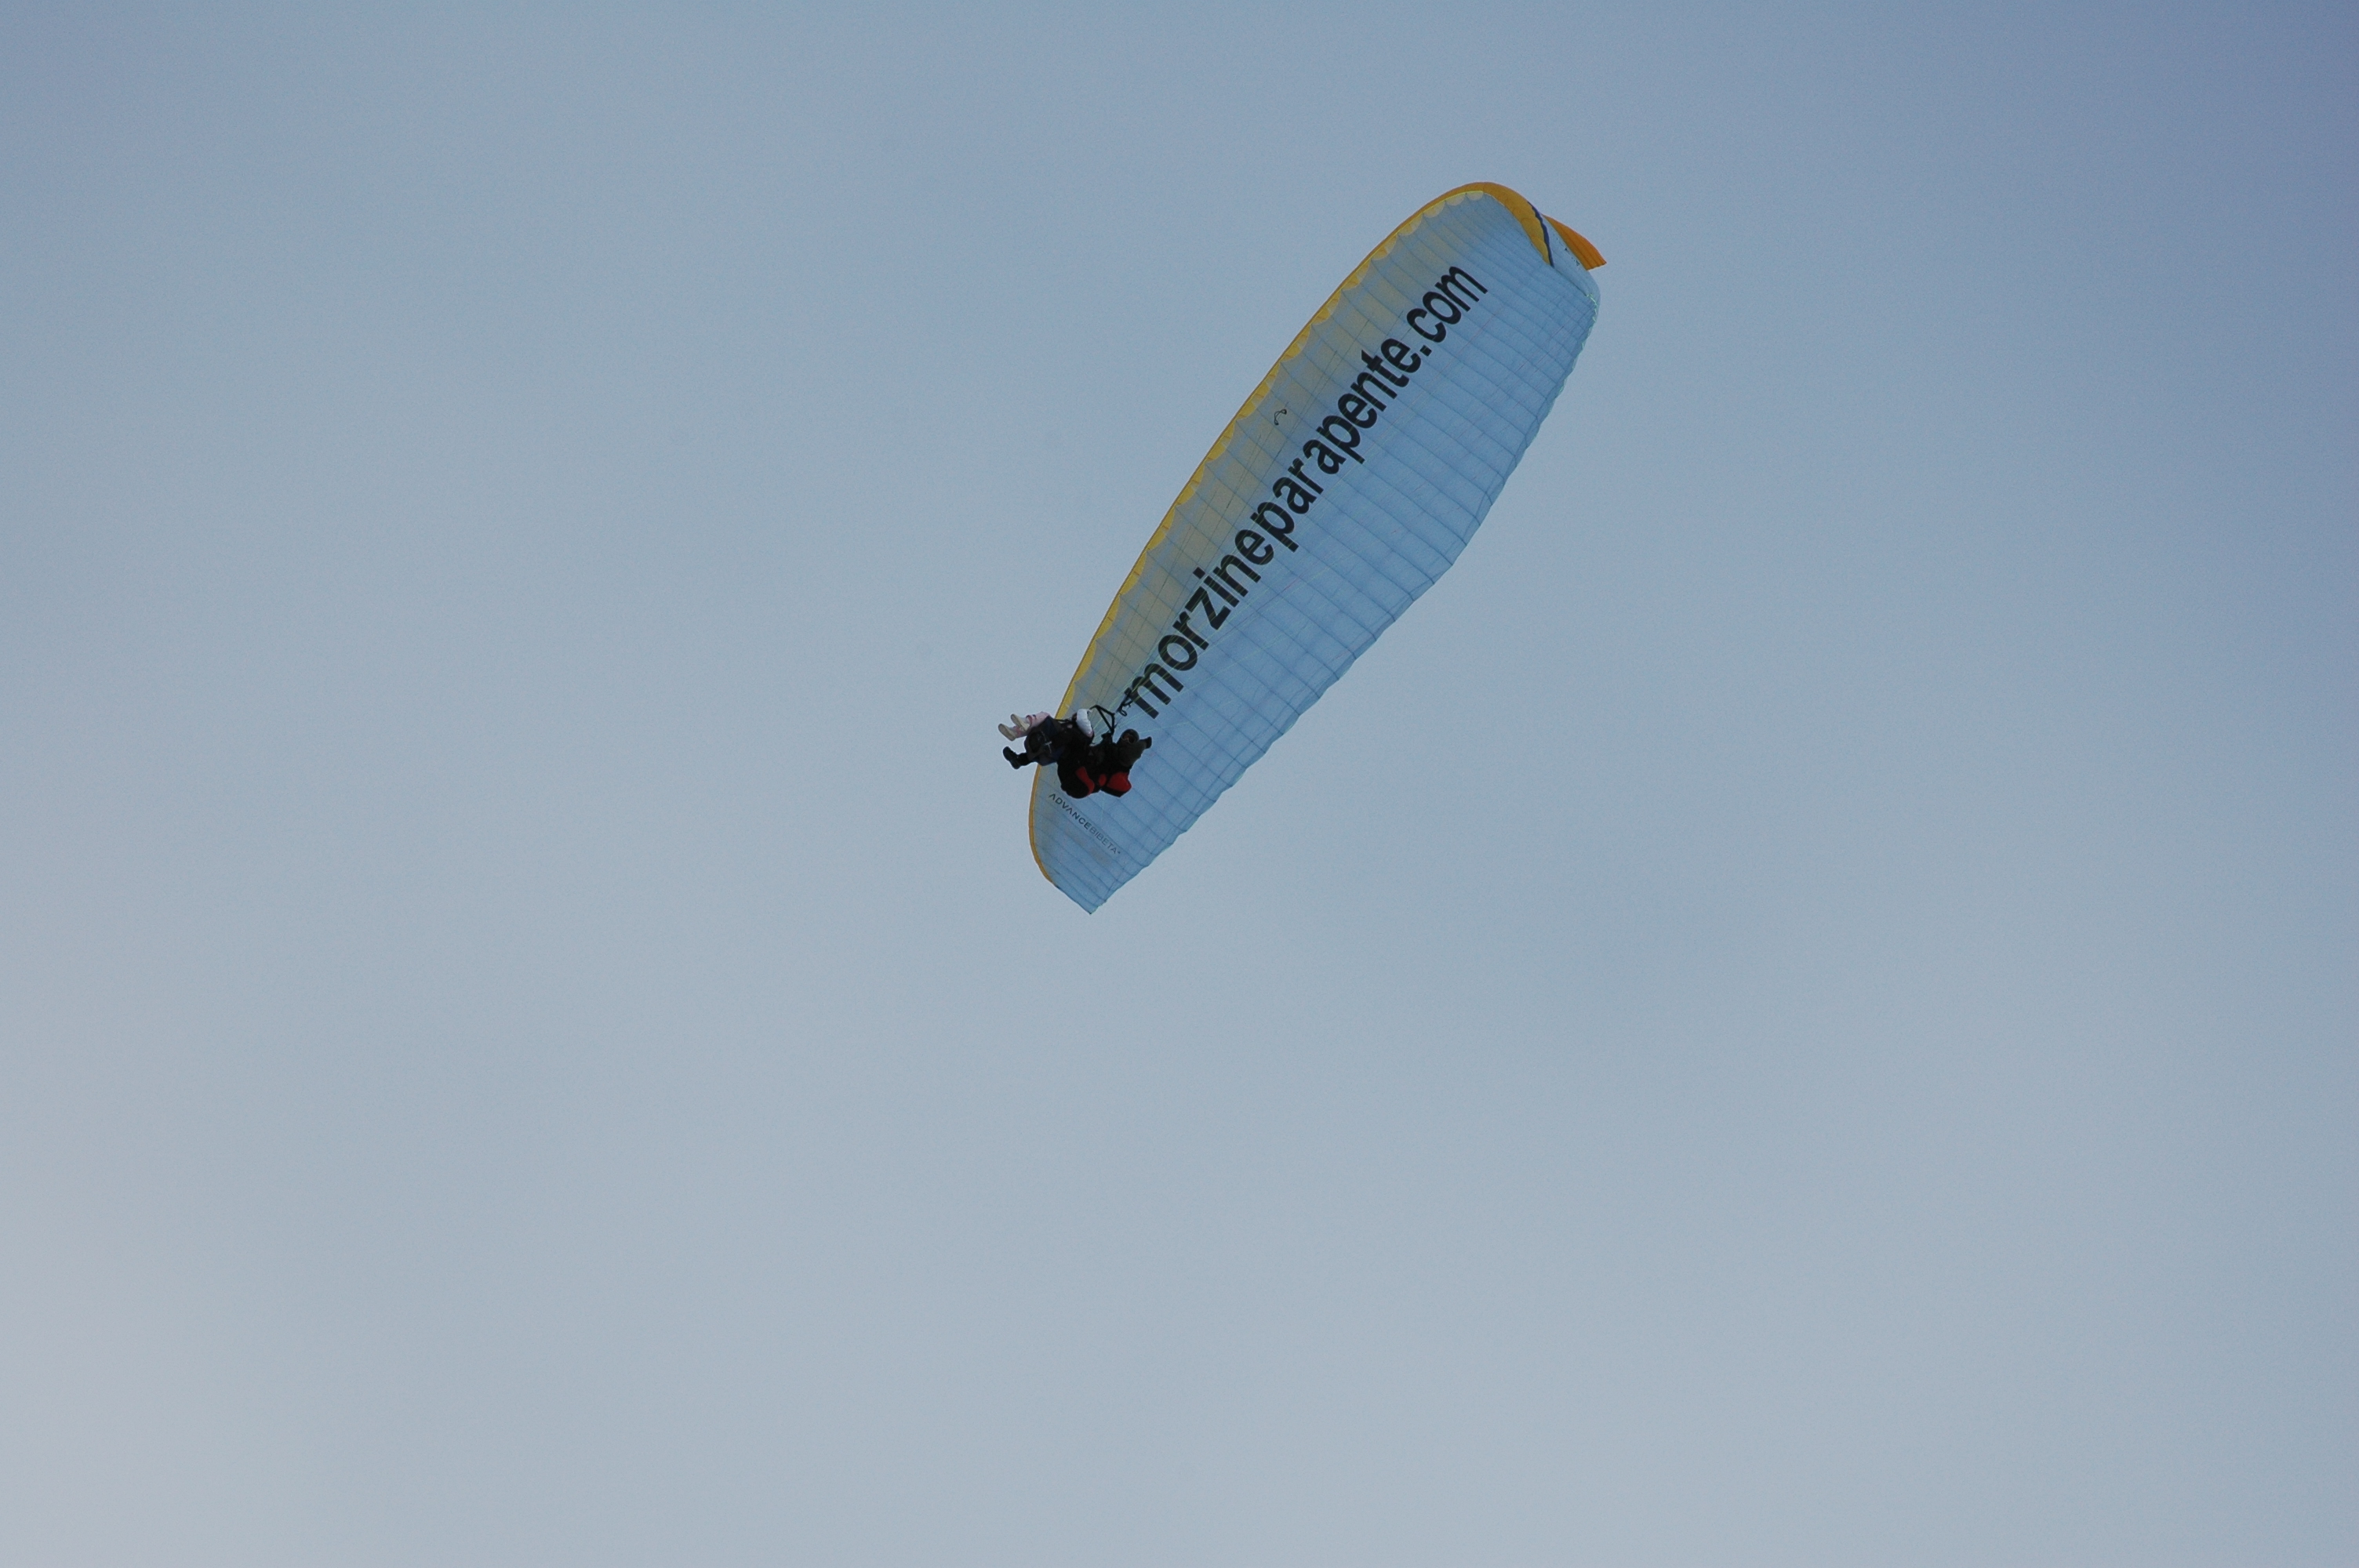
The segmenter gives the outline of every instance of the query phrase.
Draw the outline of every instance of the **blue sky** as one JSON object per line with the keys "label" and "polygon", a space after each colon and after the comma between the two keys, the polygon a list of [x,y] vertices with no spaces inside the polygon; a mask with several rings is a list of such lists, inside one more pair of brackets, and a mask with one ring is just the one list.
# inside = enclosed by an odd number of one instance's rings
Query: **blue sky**
{"label": "blue sky", "polygon": [[[2337,8],[1350,8],[1134,12],[17,10],[0,28],[0,871],[10,891],[0,957],[0,1557],[75,1563],[2336,1563],[2359,1556],[2359,1033],[2354,314],[2359,29]],[[992,720],[1055,699],[1143,539],[1239,402],[1338,278],[1419,203],[1475,178],[1516,187],[1604,251],[1600,323],[1558,407],[1465,557],[1195,829],[1093,917],[1038,878]]]}

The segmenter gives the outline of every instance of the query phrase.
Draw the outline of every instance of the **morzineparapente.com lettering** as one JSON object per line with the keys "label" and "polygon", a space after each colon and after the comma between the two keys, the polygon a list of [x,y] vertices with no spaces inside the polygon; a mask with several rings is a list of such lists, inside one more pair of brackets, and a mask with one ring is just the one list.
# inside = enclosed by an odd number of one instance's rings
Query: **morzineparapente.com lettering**
{"label": "morzineparapente.com lettering", "polygon": [[[1298,518],[1308,518],[1324,491],[1307,465],[1326,476],[1340,473],[1346,462],[1364,463],[1359,449],[1392,402],[1398,400],[1434,348],[1417,350],[1398,339],[1386,338],[1375,353],[1359,353],[1367,369],[1355,377],[1284,472],[1271,483],[1272,500],[1258,503],[1233,538],[1234,553],[1223,554],[1211,568],[1194,567],[1198,587],[1157,647],[1160,661],[1147,663],[1130,682],[1114,710],[1117,715],[1135,707],[1152,718],[1186,686],[1179,673],[1191,670],[1234,611],[1283,550],[1295,553]],[[1407,330],[1429,345],[1439,345],[1488,289],[1462,267],[1451,266],[1403,318]]]}

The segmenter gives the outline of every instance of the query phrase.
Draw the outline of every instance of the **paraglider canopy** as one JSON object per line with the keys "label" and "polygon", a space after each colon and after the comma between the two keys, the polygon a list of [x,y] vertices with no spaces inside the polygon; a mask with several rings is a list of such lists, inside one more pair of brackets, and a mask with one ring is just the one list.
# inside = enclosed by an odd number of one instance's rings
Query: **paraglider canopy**
{"label": "paraglider canopy", "polygon": [[1153,533],[1084,653],[1059,711],[1097,707],[1154,745],[1125,795],[1072,796],[1036,776],[1030,812],[1031,844],[1041,872],[1085,909],[1093,910],[1183,833],[1460,555],[1551,407],[1596,319],[1600,255],[1588,241],[1506,187],[1483,183],[1455,189],[1418,210],[1356,267],[1302,330],[1232,420]]}

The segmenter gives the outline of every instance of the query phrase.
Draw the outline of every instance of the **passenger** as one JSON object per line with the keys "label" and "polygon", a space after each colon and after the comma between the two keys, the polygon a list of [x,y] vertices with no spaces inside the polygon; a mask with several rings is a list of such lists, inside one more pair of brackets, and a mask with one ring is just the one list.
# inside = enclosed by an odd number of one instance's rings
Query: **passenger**
{"label": "passenger", "polygon": [[1003,748],[1003,756],[1011,767],[1019,769],[1030,765],[1057,763],[1069,751],[1077,752],[1090,745],[1093,733],[1092,716],[1082,709],[1071,719],[1060,719],[1044,712],[1025,718],[1011,714],[1011,725],[998,726],[1003,735],[1012,740],[1021,738],[1024,743],[1021,752],[1012,748]]}

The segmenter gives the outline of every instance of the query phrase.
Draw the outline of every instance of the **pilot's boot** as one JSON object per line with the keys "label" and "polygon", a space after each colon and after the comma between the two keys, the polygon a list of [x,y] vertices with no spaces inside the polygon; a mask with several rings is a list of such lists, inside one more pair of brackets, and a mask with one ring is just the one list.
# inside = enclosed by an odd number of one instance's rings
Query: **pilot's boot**
{"label": "pilot's boot", "polygon": [[1003,754],[1012,768],[1020,769],[1029,764],[1030,759],[1008,748],[1003,748]]}

